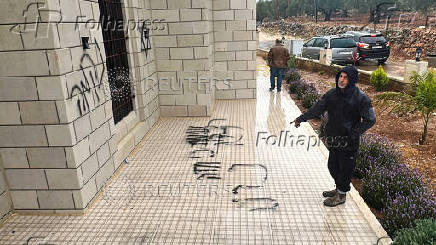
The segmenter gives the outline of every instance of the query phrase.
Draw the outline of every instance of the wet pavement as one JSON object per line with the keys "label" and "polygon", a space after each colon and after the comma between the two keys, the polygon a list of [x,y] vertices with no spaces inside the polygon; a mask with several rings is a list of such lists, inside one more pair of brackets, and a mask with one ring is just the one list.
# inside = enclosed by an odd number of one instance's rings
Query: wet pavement
{"label": "wet pavement", "polygon": [[[327,169],[328,152],[322,144],[314,144],[315,133],[307,122],[297,129],[288,123],[300,115],[300,110],[286,93],[269,92],[269,73],[265,64],[260,62],[258,66],[257,87],[257,99],[237,100],[217,100],[212,117],[162,118],[129,157],[129,161],[86,214],[81,216],[60,216],[14,215],[0,230],[0,244],[33,244],[288,244],[376,244],[377,233],[359,207],[359,202],[349,196],[346,204],[333,208],[323,206],[322,191],[333,188],[334,184]],[[305,138],[304,144],[296,143],[297,136]],[[312,144],[307,140],[312,135]]]}

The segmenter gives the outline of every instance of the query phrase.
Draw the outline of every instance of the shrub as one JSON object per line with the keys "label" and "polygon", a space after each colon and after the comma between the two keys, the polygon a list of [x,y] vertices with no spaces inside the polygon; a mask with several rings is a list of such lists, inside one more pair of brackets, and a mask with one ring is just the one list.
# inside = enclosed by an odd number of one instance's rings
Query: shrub
{"label": "shrub", "polygon": [[306,92],[309,88],[309,84],[305,81],[304,80],[300,80],[301,83],[300,84],[297,88],[296,91],[297,99],[302,100],[303,97]]}
{"label": "shrub", "polygon": [[288,61],[288,67],[291,68],[297,68],[297,61],[295,55],[291,55],[289,60]]}
{"label": "shrub", "polygon": [[386,166],[372,166],[368,173],[367,177],[363,179],[362,186],[362,196],[364,199],[370,206],[380,210],[386,206],[389,198],[393,198],[399,194],[405,196],[421,191],[426,190],[426,183],[421,175],[416,170],[412,171],[404,164],[399,163],[388,167]]}
{"label": "shrub", "polygon": [[387,74],[384,70],[382,66],[380,66],[373,72],[372,73],[370,79],[370,83],[375,87],[377,91],[381,91],[385,90],[388,86],[389,82],[389,79]]}
{"label": "shrub", "polygon": [[296,94],[298,90],[299,91],[301,87],[307,86],[307,85],[306,81],[302,80],[298,80],[296,81],[290,82],[289,87],[289,92],[292,94]]}
{"label": "shrub", "polygon": [[414,222],[420,219],[431,219],[436,217],[436,199],[434,195],[429,191],[423,191],[419,192],[413,193],[408,196],[404,196],[400,194],[390,200],[386,208],[382,210],[383,215],[384,213],[384,218],[382,222],[383,226],[390,236],[394,237],[400,229],[408,228],[412,228],[414,226]]}
{"label": "shrub", "polygon": [[307,89],[305,94],[303,95],[302,102],[303,107],[307,108],[307,109],[312,107],[320,98],[320,96],[316,90],[312,85],[309,85],[308,89]]}
{"label": "shrub", "polygon": [[364,178],[368,170],[374,165],[378,166],[382,166],[389,167],[395,164],[400,162],[401,158],[401,154],[394,144],[390,142],[386,139],[374,134],[364,134],[361,138],[360,146],[358,152],[356,160],[356,167],[354,172],[354,176],[360,178]]}
{"label": "shrub", "polygon": [[284,77],[286,81],[287,84],[288,82],[288,84],[292,82],[300,80],[301,76],[300,75],[296,69],[288,69],[286,72]]}
{"label": "shrub", "polygon": [[406,228],[398,231],[397,235],[394,240],[393,245],[431,245],[435,244],[436,240],[436,219],[426,219],[422,220],[415,220],[415,228]]}

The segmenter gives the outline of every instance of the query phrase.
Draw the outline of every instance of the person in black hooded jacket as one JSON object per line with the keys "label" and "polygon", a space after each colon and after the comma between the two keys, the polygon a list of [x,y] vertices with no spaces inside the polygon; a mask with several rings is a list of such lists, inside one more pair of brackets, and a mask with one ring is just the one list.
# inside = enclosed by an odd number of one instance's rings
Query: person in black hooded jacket
{"label": "person in black hooded jacket", "polygon": [[324,205],[332,207],[346,202],[346,194],[350,189],[351,178],[356,164],[356,157],[360,141],[360,135],[362,134],[374,125],[376,121],[375,114],[369,97],[355,85],[358,81],[358,71],[354,66],[342,68],[336,76],[336,88],[333,88],[323,95],[321,99],[305,113],[300,116],[294,121],[295,127],[299,127],[301,122],[305,122],[311,119],[317,118],[327,111],[328,115],[328,121],[325,127],[325,135],[329,152],[328,169],[336,184],[336,189],[329,191],[323,191],[323,196],[328,198],[324,201]]}

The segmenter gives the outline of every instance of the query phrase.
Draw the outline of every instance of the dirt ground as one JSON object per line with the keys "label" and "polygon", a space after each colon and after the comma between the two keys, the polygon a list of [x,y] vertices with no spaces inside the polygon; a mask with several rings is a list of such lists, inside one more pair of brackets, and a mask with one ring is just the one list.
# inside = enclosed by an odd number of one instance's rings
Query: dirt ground
{"label": "dirt ground", "polygon": [[[402,152],[405,163],[412,169],[417,169],[431,180],[431,186],[436,192],[436,115],[433,115],[428,129],[427,144],[422,146],[418,144],[423,128],[423,124],[421,119],[418,115],[414,116],[398,117],[387,112],[382,112],[378,106],[374,105],[377,121],[376,125],[367,132],[374,133],[386,137],[397,145]],[[325,93],[335,85],[335,78],[328,75],[299,70],[302,78],[315,85],[320,93]],[[374,88],[368,85],[357,84],[374,102],[374,97],[380,92],[376,92]],[[318,131],[320,124],[320,120],[313,120],[313,126]],[[306,111],[298,101],[297,103],[302,111]]]}

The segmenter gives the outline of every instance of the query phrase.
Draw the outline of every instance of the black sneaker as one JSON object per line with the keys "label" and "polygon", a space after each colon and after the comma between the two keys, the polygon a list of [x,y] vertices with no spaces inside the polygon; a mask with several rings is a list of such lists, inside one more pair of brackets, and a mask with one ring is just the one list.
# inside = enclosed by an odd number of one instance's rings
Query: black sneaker
{"label": "black sneaker", "polygon": [[275,88],[270,88],[269,91],[273,91],[274,89]]}
{"label": "black sneaker", "polygon": [[337,189],[336,189],[329,191],[325,191],[322,193],[323,197],[334,197],[337,193]]}

